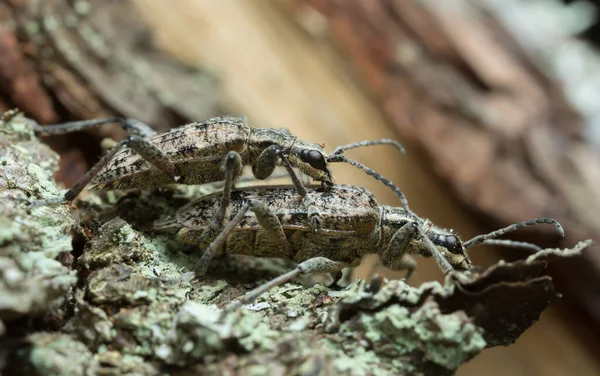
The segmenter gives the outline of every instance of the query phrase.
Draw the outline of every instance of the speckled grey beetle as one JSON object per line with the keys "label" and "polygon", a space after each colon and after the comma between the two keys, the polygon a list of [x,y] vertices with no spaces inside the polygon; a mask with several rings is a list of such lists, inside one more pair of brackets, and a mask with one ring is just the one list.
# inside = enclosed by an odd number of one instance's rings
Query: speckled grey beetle
{"label": "speckled grey beetle", "polygon": [[[199,278],[205,274],[212,259],[219,254],[245,254],[253,256],[287,258],[298,264],[295,269],[261,286],[242,297],[234,306],[250,302],[272,287],[286,282],[301,274],[337,272],[347,267],[356,266],[365,254],[378,254],[383,265],[393,270],[407,270],[407,279],[417,265],[411,255],[433,257],[446,275],[453,270],[466,270],[472,266],[465,250],[478,244],[498,244],[493,238],[526,226],[545,223],[553,224],[560,234],[565,235],[562,226],[553,219],[541,218],[515,224],[485,235],[480,235],[464,243],[452,232],[435,226],[430,222],[401,207],[379,205],[373,195],[363,188],[349,185],[339,185],[326,189],[311,189],[306,192],[322,216],[321,230],[317,233],[312,232],[306,221],[306,209],[298,204],[298,195],[292,187],[257,187],[233,191],[231,204],[224,218],[228,223],[220,234],[214,239],[205,239],[201,247],[208,246],[192,274]],[[156,223],[156,228],[179,228],[179,237],[193,243],[209,224],[210,220],[219,209],[218,195],[210,195],[190,203],[179,210],[176,215],[161,220]],[[503,240],[501,244],[508,246],[540,250],[538,246],[528,243]]]}
{"label": "speckled grey beetle", "polygon": [[229,203],[229,197],[236,178],[240,175],[242,166],[251,165],[254,176],[259,179],[267,179],[272,173],[279,162],[288,172],[304,206],[308,209],[309,222],[314,230],[319,229],[320,215],[306,194],[306,190],[294,168],[327,186],[334,184],[328,163],[343,162],[356,166],[393,189],[399,196],[404,206],[409,208],[404,195],[392,183],[365,166],[344,156],[344,151],[359,147],[386,144],[393,145],[403,152],[403,148],[397,141],[386,139],[360,142],[338,147],[329,155],[318,145],[299,140],[284,130],[249,127],[245,117],[217,117],[201,122],[195,122],[158,134],[148,126],[134,119],[116,118],[80,121],[44,126],[35,125],[34,130],[40,136],[58,135],[110,123],[117,123],[132,136],[119,142],[62,197],[34,201],[29,204],[30,208],[41,206],[71,203],[88,184],[100,189],[154,188],[175,183],[186,184],[203,184],[221,181],[225,182],[220,211],[216,213],[212,225],[207,228],[207,234],[217,232],[222,226],[223,214]]}

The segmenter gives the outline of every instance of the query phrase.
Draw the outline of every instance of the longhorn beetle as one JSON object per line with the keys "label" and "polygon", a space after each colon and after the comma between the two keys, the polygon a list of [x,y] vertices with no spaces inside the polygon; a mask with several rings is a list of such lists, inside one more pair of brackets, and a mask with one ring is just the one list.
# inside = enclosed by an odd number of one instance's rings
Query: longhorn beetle
{"label": "longhorn beetle", "polygon": [[63,196],[35,201],[29,204],[30,208],[40,206],[70,203],[90,183],[98,189],[153,188],[175,183],[186,184],[202,184],[220,181],[225,181],[221,203],[221,209],[215,213],[211,226],[207,226],[206,237],[222,228],[224,214],[229,202],[235,179],[240,175],[242,165],[251,165],[254,176],[260,180],[270,177],[279,160],[288,172],[304,206],[308,209],[307,214],[313,231],[317,230],[321,221],[320,214],[311,200],[294,168],[322,183],[324,187],[332,186],[333,182],[328,163],[339,162],[349,163],[381,181],[396,192],[404,207],[409,208],[403,193],[389,181],[362,164],[345,156],[344,151],[355,148],[383,144],[393,145],[404,154],[404,149],[397,141],[386,139],[359,142],[338,147],[329,155],[318,145],[300,140],[286,132],[274,129],[249,127],[245,117],[218,117],[200,122],[195,122],[158,134],[144,123],[130,118],[115,118],[78,121],[46,126],[34,125],[34,131],[41,136],[58,135],[116,122],[131,136],[119,142],[70,189]]}
{"label": "longhorn beetle", "polygon": [[[322,215],[322,226],[318,233],[312,232],[306,222],[306,209],[297,204],[297,193],[289,187],[258,187],[237,190],[232,195],[231,206],[226,215],[228,223],[220,234],[209,244],[193,272],[184,274],[183,279],[193,276],[200,277],[205,274],[212,259],[219,254],[242,254],[289,259],[298,264],[295,269],[249,292],[227,309],[233,309],[242,304],[251,302],[261,294],[302,274],[336,272],[348,267],[356,266],[365,254],[378,254],[383,265],[393,270],[407,270],[406,278],[410,277],[416,265],[413,255],[433,257],[446,275],[453,270],[467,270],[472,266],[465,249],[481,244],[498,244],[492,239],[525,226],[546,223],[554,225],[562,237],[565,231],[557,221],[547,218],[541,218],[515,224],[485,235],[479,235],[464,243],[450,231],[436,227],[430,222],[401,207],[379,205],[373,195],[362,187],[347,185],[338,185],[327,189],[312,189],[306,192]],[[185,205],[173,216],[162,219],[155,224],[156,228],[179,228],[179,237],[192,243],[210,223],[210,219],[220,209],[216,195],[209,195]],[[504,241],[500,244],[513,247],[541,250],[538,246],[529,243]],[[210,239],[204,239],[204,247]]]}

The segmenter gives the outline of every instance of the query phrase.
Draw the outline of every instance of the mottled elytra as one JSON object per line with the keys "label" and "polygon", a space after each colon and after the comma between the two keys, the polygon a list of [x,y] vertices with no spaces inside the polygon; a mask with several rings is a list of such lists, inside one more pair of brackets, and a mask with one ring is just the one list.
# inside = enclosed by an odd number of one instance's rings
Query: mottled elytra
{"label": "mottled elytra", "polygon": [[[526,226],[546,223],[551,224],[564,236],[563,228],[557,221],[547,218],[541,218],[515,224],[488,234],[478,236],[464,243],[453,232],[435,226],[428,221],[403,208],[378,204],[374,196],[363,188],[350,185],[339,185],[326,189],[308,189],[307,195],[321,214],[321,227],[319,233],[313,233],[306,221],[306,209],[298,204],[298,195],[292,187],[257,187],[238,190],[232,194],[231,204],[224,216],[228,223],[222,232],[209,244],[196,267],[194,275],[199,277],[205,274],[210,262],[215,256],[225,254],[244,254],[253,256],[287,258],[297,263],[297,268],[253,290],[239,300],[234,306],[250,302],[271,287],[287,282],[300,274],[335,272],[347,267],[356,266],[365,254],[378,254],[382,264],[391,270],[407,270],[407,278],[411,275],[416,265],[413,255],[434,258],[445,274],[455,270],[467,270],[472,266],[465,249],[481,244],[500,244],[511,247],[541,250],[534,244],[504,240],[501,244],[493,238]],[[180,209],[175,216],[162,219],[156,223],[156,228],[180,228],[179,236],[188,241],[194,241],[210,224],[210,220],[219,209],[218,196],[211,195],[192,202]]]}
{"label": "mottled elytra", "polygon": [[[386,139],[360,142],[338,147],[330,156],[318,145],[300,140],[284,131],[273,129],[249,127],[245,117],[218,117],[200,122],[195,122],[158,134],[148,126],[134,119],[118,118],[79,121],[47,126],[35,126],[36,133],[41,136],[58,135],[110,123],[118,124],[131,135],[118,143],[63,196],[31,202],[30,207],[70,203],[89,184],[99,189],[153,188],[175,183],[186,184],[203,184],[221,181],[226,182],[221,203],[223,212],[226,208],[235,180],[241,173],[240,165],[251,165],[254,176],[259,179],[269,178],[279,162],[287,170],[304,206],[308,209],[309,222],[314,230],[319,229],[320,215],[307,195],[304,185],[293,169],[298,170],[327,187],[334,184],[328,163],[339,162],[350,163],[392,188],[399,196],[404,206],[409,208],[402,192],[389,181],[371,169],[345,156],[344,151],[355,148],[383,144],[393,145],[403,152],[403,147],[396,141]],[[214,223],[208,231],[215,231],[222,226],[222,211],[216,214]]]}

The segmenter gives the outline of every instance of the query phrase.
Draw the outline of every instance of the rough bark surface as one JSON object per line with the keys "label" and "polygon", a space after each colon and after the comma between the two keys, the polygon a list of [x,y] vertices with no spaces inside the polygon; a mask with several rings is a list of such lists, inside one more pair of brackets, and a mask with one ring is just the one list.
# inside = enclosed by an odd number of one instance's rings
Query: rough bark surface
{"label": "rough bark surface", "polygon": [[[6,221],[0,256],[0,273],[3,364],[9,374],[121,375],[126,374],[272,374],[449,375],[486,347],[511,344],[538,319],[541,312],[558,297],[546,269],[548,258],[567,258],[578,255],[592,243],[583,241],[571,250],[549,249],[515,263],[502,262],[481,273],[451,274],[444,285],[432,281],[415,288],[398,281],[366,284],[356,281],[342,291],[317,284],[307,287],[292,283],[276,288],[241,310],[221,316],[222,307],[281,269],[273,262],[251,262],[246,259],[216,260],[211,266],[212,274],[200,280],[181,280],[181,274],[194,268],[199,250],[177,242],[174,236],[150,231],[154,219],[171,213],[202,189],[186,187],[169,192],[87,194],[80,200],[75,222],[65,208],[37,208],[28,214],[20,199],[45,197],[59,193],[51,176],[56,169],[58,156],[34,138],[30,119],[8,113],[0,125],[4,171],[1,182],[2,216]],[[69,228],[84,245],[82,254],[71,254]],[[54,317],[52,326],[46,318]]]}

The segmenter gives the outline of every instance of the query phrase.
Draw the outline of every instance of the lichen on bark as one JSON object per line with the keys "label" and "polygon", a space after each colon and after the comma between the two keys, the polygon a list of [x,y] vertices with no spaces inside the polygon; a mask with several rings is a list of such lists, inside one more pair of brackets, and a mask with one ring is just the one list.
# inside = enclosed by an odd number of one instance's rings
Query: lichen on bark
{"label": "lichen on bark", "polygon": [[59,323],[64,315],[62,307],[76,281],[76,273],[59,261],[63,256],[68,256],[72,249],[70,230],[74,222],[65,206],[39,208],[27,213],[20,199],[26,199],[30,197],[47,197],[59,195],[60,191],[53,182],[52,174],[58,169],[58,156],[34,137],[29,120],[8,112],[0,122],[0,358],[6,357],[6,336],[23,328],[15,326],[11,323],[42,316]]}
{"label": "lichen on bark", "polygon": [[[0,312],[2,321],[60,311],[63,318],[53,327],[36,326],[17,333],[6,332],[2,340],[20,339],[7,350],[6,366],[9,371],[33,374],[111,375],[134,374],[264,374],[439,375],[452,374],[459,366],[490,346],[510,344],[539,317],[542,310],[558,297],[546,272],[546,258],[577,255],[590,243],[582,243],[572,250],[549,250],[516,263],[500,263],[485,271],[450,275],[443,285],[433,281],[414,288],[401,281],[386,281],[380,288],[357,280],[341,291],[318,283],[308,287],[294,282],[273,289],[239,311],[222,316],[222,306],[286,268],[285,262],[240,257],[214,261],[209,275],[199,280],[181,279],[182,274],[193,269],[200,251],[197,247],[179,243],[171,234],[152,231],[151,222],[159,216],[173,211],[198,190],[187,188],[138,193],[85,194],[79,199],[76,223],[65,207],[41,208],[27,214],[18,198],[54,196],[60,194],[51,177],[58,157],[34,138],[26,118],[15,117],[1,124],[3,154],[1,208],[7,219],[0,257],[3,308]],[[70,228],[84,248],[73,251],[73,258],[62,257],[64,265],[55,259],[71,250]]]}

